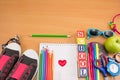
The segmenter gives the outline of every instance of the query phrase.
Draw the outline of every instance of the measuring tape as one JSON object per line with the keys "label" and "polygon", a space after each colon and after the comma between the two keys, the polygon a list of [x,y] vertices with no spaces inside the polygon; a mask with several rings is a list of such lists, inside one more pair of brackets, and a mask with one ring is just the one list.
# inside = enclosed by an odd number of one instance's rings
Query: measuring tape
{"label": "measuring tape", "polygon": [[120,65],[116,62],[112,60],[110,60],[110,63],[109,61],[106,67],[107,67],[107,72],[112,76],[118,76],[120,73]]}
{"label": "measuring tape", "polygon": [[120,53],[116,53],[114,56],[115,60],[119,63],[120,63]]}

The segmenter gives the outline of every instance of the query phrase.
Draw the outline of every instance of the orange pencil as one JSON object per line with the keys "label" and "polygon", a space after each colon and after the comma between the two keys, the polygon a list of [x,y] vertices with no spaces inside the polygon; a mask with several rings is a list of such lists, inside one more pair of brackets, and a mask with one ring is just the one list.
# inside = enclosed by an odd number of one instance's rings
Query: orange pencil
{"label": "orange pencil", "polygon": [[52,70],[53,64],[52,66],[53,62],[52,63],[53,59],[53,53],[51,53],[50,58],[50,75],[49,73],[50,77],[50,80],[53,80],[53,68]]}

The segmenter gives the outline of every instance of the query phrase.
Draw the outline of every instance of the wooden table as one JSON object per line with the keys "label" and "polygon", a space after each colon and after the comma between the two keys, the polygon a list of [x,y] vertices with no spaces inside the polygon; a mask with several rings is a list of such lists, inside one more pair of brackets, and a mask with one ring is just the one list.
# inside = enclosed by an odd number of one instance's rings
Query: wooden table
{"label": "wooden table", "polygon": [[[27,49],[31,48],[39,52],[39,44],[43,42],[64,43],[76,43],[76,31],[79,30],[84,30],[86,33],[88,28],[97,28],[104,31],[104,30],[108,30],[110,29],[108,25],[114,15],[119,13],[120,11],[120,0],[0,0],[0,44],[1,44],[5,43],[8,39],[15,36],[16,34],[19,35],[22,48],[22,52],[26,50]],[[62,38],[33,38],[29,36],[32,34],[35,33],[41,33],[60,34],[69,34],[73,36],[70,38],[60,39]],[[106,39],[101,36],[99,37],[92,38],[86,42],[88,42],[88,43],[92,41],[99,42],[103,44],[105,44],[104,43]],[[116,22],[120,27],[120,23],[118,23],[118,21],[120,22],[120,16],[119,19],[117,18]],[[116,79],[117,80],[120,78],[120,76],[117,76]],[[109,80],[113,80],[112,77],[109,77]],[[102,74],[101,76],[101,80],[103,80]],[[84,78],[82,79],[78,79],[81,80],[85,80]]]}

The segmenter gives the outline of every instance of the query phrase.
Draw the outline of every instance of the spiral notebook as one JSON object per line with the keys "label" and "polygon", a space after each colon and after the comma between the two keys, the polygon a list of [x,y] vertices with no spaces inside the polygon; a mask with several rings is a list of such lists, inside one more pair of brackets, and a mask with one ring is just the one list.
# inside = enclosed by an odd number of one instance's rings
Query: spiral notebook
{"label": "spiral notebook", "polygon": [[78,80],[77,73],[77,44],[63,44],[49,43],[40,43],[40,46],[39,51],[40,49],[40,52],[43,47],[47,47],[49,50],[53,50],[54,57],[53,62],[53,80]]}

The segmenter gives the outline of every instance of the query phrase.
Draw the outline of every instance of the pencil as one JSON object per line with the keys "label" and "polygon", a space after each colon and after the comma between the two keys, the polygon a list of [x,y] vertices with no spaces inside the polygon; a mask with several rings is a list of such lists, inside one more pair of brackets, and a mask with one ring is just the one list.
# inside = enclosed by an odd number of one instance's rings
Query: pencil
{"label": "pencil", "polygon": [[42,48],[41,52],[42,56],[41,69],[41,80],[44,80],[44,50]]}
{"label": "pencil", "polygon": [[90,73],[91,75],[90,66],[90,54],[88,54],[88,80],[91,80],[91,76]]}
{"label": "pencil", "polygon": [[92,80],[91,73],[91,65],[90,62],[91,64],[90,57],[91,50],[89,45],[88,50],[88,74],[89,80]]}
{"label": "pencil", "polygon": [[94,68],[93,63],[93,50],[92,43],[90,43],[90,62],[91,60],[90,67],[91,72],[92,74],[93,73],[92,75],[91,73],[91,79],[92,80],[94,80],[94,69],[92,68]]}
{"label": "pencil", "polygon": [[47,69],[48,67],[47,76],[48,76],[47,80],[50,80],[50,53],[48,51],[48,65]]}
{"label": "pencil", "polygon": [[43,55],[43,77],[44,75],[43,80],[45,80],[45,76],[46,72],[45,73],[46,70],[45,69],[46,63],[45,65],[46,59],[46,55],[45,50],[44,48]]}
{"label": "pencil", "polygon": [[33,34],[30,36],[35,37],[48,37],[51,38],[49,37],[53,38],[51,37],[56,38],[70,38],[71,36],[72,35],[60,34]]}
{"label": "pencil", "polygon": [[48,51],[50,50],[46,49],[46,80],[48,80],[49,70],[48,72],[49,62],[49,52]]}
{"label": "pencil", "polygon": [[45,80],[46,78],[46,49],[44,47],[41,51],[42,57],[42,69],[41,80]]}
{"label": "pencil", "polygon": [[53,67],[54,55],[52,50],[51,61],[52,61],[51,66],[51,72],[52,76],[51,74],[51,80],[53,80]]}
{"label": "pencil", "polygon": [[51,80],[51,75],[52,77],[51,70],[51,53],[49,56],[49,61],[50,59],[49,64],[49,69],[50,73],[49,76],[49,80]]}
{"label": "pencil", "polygon": [[39,80],[41,80],[42,76],[42,53],[40,53],[40,59],[39,70]]}
{"label": "pencil", "polygon": [[[94,43],[93,47],[94,51],[93,49],[94,53],[93,57],[94,55],[94,61],[97,59],[96,48],[96,43]],[[94,70],[95,80],[97,80],[97,70],[94,66]],[[92,63],[94,64],[94,62]]]}
{"label": "pencil", "polygon": [[[99,59],[99,51],[98,44],[96,44],[96,51],[97,59]],[[100,74],[98,68],[97,71],[97,80],[101,79],[99,78]],[[97,63],[97,65],[98,65],[98,64]]]}
{"label": "pencil", "polygon": [[45,66],[45,80],[46,80],[47,76],[47,49],[45,47],[45,54],[44,52],[45,56],[45,64],[44,62]]}
{"label": "pencil", "polygon": [[53,75],[52,66],[52,62],[53,58],[52,60],[53,56],[53,53],[51,53],[50,56],[50,63],[49,61],[50,65],[48,66],[50,66],[49,70],[50,68],[50,75],[49,73],[50,77],[49,75],[50,79],[48,80],[53,80]]}

